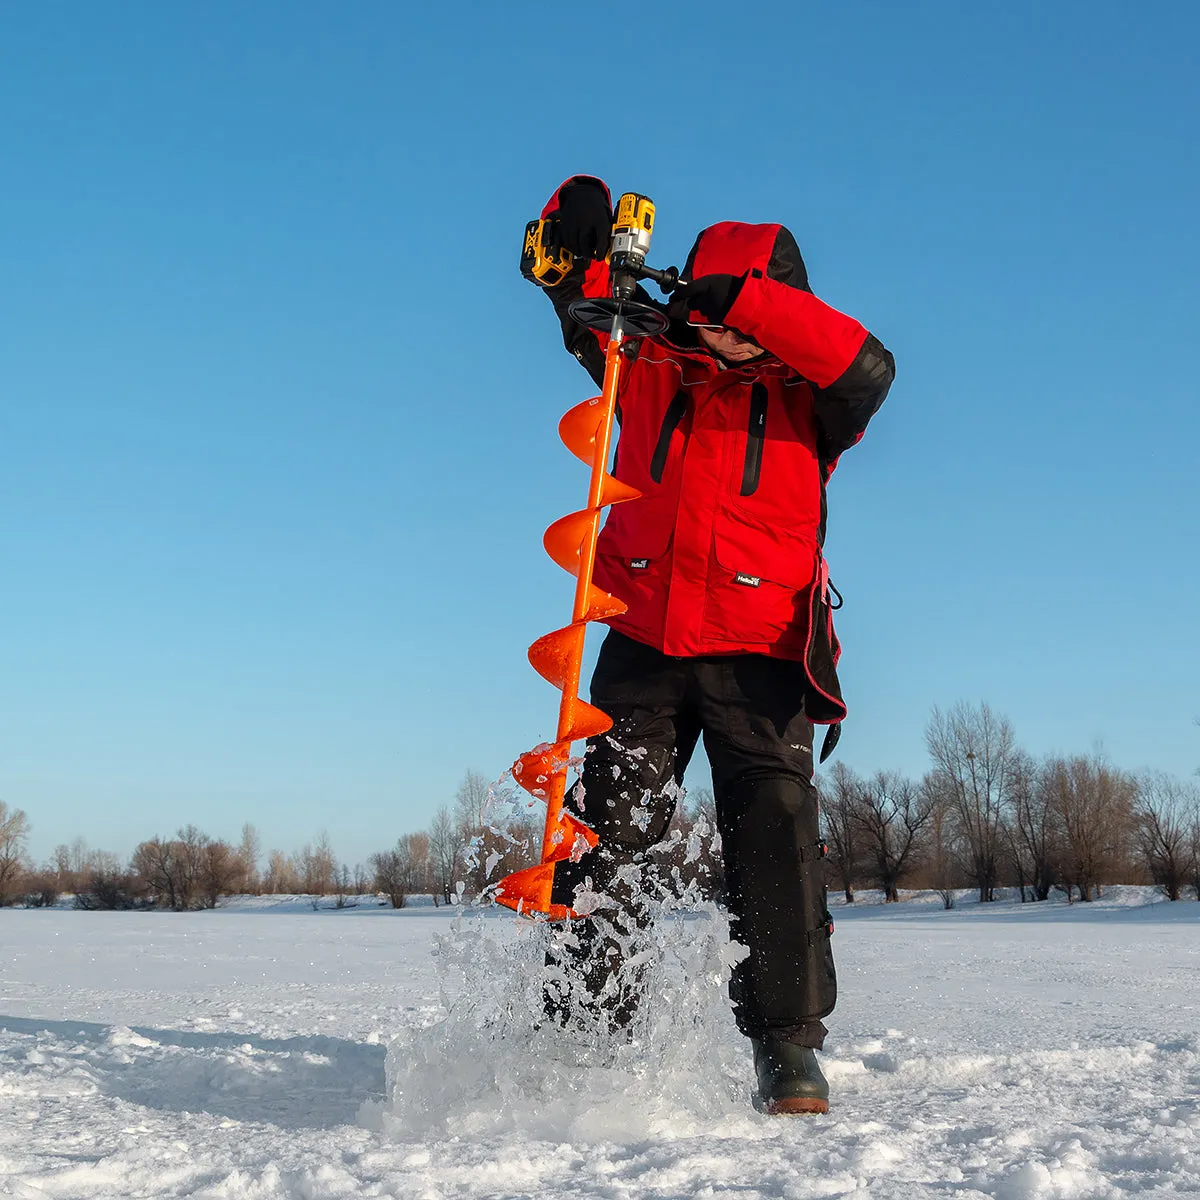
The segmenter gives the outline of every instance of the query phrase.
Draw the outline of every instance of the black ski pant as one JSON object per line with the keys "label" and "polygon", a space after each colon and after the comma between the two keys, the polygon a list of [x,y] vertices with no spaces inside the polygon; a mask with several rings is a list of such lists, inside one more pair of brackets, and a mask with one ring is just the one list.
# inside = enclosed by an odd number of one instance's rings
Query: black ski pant
{"label": "black ski pant", "polygon": [[[813,772],[813,727],[804,714],[805,674],[802,663],[751,654],[686,658],[669,656],[612,630],[602,644],[591,685],[591,701],[614,719],[613,730],[591,741],[570,805],[599,835],[600,845],[577,863],[561,862],[555,872],[554,901],[571,905],[576,888],[591,878],[594,889],[621,900],[620,867],[645,860],[646,852],[666,835],[684,773],[701,735],[710,765],[724,860],[731,936],[749,952],[734,968],[730,988],[738,1028],[746,1035],[821,1048],[826,1031],[822,1021],[835,1007],[836,987]],[[600,988],[606,965],[593,957],[589,987]],[[592,919],[583,918],[580,945],[596,942]],[[630,1016],[627,1000],[617,1022]]]}

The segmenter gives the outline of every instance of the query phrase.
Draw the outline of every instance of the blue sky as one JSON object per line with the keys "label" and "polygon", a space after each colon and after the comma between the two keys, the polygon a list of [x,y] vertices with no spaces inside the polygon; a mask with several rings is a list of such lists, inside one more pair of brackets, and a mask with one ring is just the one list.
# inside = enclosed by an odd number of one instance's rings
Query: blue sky
{"label": "blue sky", "polygon": [[552,735],[557,696],[525,663],[526,644],[568,618],[572,583],[539,549],[543,526],[583,501],[586,473],[555,439],[558,414],[594,389],[561,347],[548,304],[516,272],[521,229],[562,177],[585,170],[657,201],[656,262],[680,263],[697,230],[716,220],[782,221],[796,232],[817,294],[861,319],[896,353],[898,381],[863,444],[843,459],[831,493],[830,560],[846,602],[839,624],[850,716],[840,753],[855,769],[925,770],[922,732],[932,706],[987,699],[1035,754],[1104,749],[1117,764],[1187,773],[1200,763],[1196,464],[1200,417],[1193,358],[1200,278],[1200,92],[1193,60],[1200,20],[1193,5],[1109,3],[656,5],[643,12],[530,5],[224,3],[9,6],[0,24],[0,797],[30,814],[36,858],[75,835],[118,853],[189,821],[231,839],[249,819],[268,845],[293,850],[323,828],[351,864],[427,821],[470,767],[497,778],[519,752]]}

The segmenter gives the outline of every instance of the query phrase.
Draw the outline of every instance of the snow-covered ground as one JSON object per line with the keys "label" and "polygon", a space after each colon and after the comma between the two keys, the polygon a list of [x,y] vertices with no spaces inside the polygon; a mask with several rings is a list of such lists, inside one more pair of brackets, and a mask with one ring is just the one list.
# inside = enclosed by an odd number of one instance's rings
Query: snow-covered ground
{"label": "snow-covered ground", "polygon": [[540,961],[535,930],[507,916],[459,922],[445,909],[311,911],[305,903],[246,903],[195,915],[0,910],[0,1193],[26,1200],[125,1197],[279,1198],[687,1197],[1015,1197],[1200,1196],[1200,903],[1148,903],[1150,893],[1126,890],[1095,905],[966,905],[947,913],[922,896],[897,906],[838,907],[835,941],[842,993],[824,1060],[834,1099],[827,1118],[769,1119],[750,1110],[750,1061],[721,997],[721,921],[707,914],[680,921],[663,934],[665,962],[654,978],[657,1009],[635,1045],[598,1053],[529,1027],[527,983]]}

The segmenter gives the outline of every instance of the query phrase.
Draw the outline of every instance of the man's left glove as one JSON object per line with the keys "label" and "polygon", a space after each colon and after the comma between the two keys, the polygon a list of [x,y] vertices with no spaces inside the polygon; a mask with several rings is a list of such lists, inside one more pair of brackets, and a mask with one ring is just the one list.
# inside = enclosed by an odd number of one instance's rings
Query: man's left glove
{"label": "man's left glove", "polygon": [[737,276],[725,274],[708,274],[691,281],[685,289],[681,289],[673,300],[685,316],[688,311],[697,311],[714,324],[723,325],[739,294],[745,279],[745,275]]}
{"label": "man's left glove", "polygon": [[607,195],[602,185],[593,180],[583,179],[572,183],[561,189],[557,213],[551,228],[551,236],[557,248],[564,248],[576,256],[594,260],[604,258],[609,248],[613,218]]}

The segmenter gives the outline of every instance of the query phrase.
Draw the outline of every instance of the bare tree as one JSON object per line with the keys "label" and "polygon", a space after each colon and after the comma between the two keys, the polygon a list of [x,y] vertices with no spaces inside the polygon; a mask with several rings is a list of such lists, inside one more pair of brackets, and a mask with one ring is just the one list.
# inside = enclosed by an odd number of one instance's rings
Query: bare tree
{"label": "bare tree", "polygon": [[267,870],[262,882],[263,890],[268,894],[296,894],[301,890],[299,880],[293,860],[281,850],[274,849],[269,853]]}
{"label": "bare tree", "polygon": [[77,876],[82,876],[95,865],[93,852],[89,848],[85,839],[78,835],[71,843],[69,849],[69,857],[70,869]]}
{"label": "bare tree", "polygon": [[1036,901],[1046,901],[1054,885],[1057,848],[1053,810],[1050,803],[1046,772],[1023,750],[1016,750],[1013,755],[1006,792],[1007,816],[1004,828],[1021,893],[1022,903],[1026,898],[1027,885]]}
{"label": "bare tree", "polygon": [[953,797],[956,822],[966,853],[969,873],[979,892],[981,902],[991,902],[995,897],[1002,840],[1002,822],[1009,770],[1016,745],[1011,723],[984,703],[976,708],[962,701],[946,714],[935,707],[926,729],[926,742],[937,773],[942,777],[938,787]]}
{"label": "bare tree", "polygon": [[1189,836],[1190,860],[1192,865],[1191,876],[1191,883],[1197,900],[1200,901],[1200,802],[1193,807],[1189,822]]}
{"label": "bare tree", "polygon": [[429,834],[423,830],[406,835],[411,866],[411,880],[412,894],[424,894],[431,890],[431,855]]}
{"label": "bare tree", "polygon": [[432,888],[435,904],[440,899],[449,905],[454,882],[454,868],[458,844],[453,819],[447,807],[443,805],[437,811],[429,831],[430,860],[432,875]]}
{"label": "bare tree", "polygon": [[216,907],[220,897],[236,893],[244,887],[246,864],[241,854],[224,841],[210,841],[206,839],[199,849],[199,864],[196,879],[196,890],[202,907],[211,909]]}
{"label": "bare tree", "polygon": [[124,870],[115,855],[93,854],[87,876],[79,885],[74,901],[76,908],[86,910],[125,910],[137,907],[145,907],[153,902],[146,879],[133,870]]}
{"label": "bare tree", "polygon": [[241,838],[237,852],[242,868],[242,885],[247,893],[258,894],[261,888],[258,865],[261,854],[261,840],[255,826],[246,822],[242,827]]}
{"label": "bare tree", "polygon": [[70,860],[70,848],[65,844],[60,844],[55,847],[51,859],[51,867],[54,872],[56,889],[61,892],[75,892],[79,889],[77,879],[71,869]]}
{"label": "bare tree", "polygon": [[1083,902],[1094,899],[1102,884],[1116,882],[1126,843],[1132,830],[1136,784],[1130,776],[1110,766],[1098,752],[1092,755],[1049,760],[1047,764],[1048,795],[1062,840],[1061,883],[1070,898],[1070,888],[1076,887]]}
{"label": "bare tree", "polygon": [[1191,825],[1200,800],[1195,788],[1160,772],[1146,773],[1138,780],[1135,816],[1138,846],[1153,880],[1171,901],[1177,901],[1196,871]]}
{"label": "bare tree", "polygon": [[29,831],[29,823],[24,810],[9,807],[4,801],[0,801],[0,905],[9,904],[20,892],[21,878],[26,868],[25,846]]}
{"label": "bare tree", "polygon": [[394,908],[402,908],[410,895],[422,893],[429,880],[430,838],[426,833],[412,833],[400,836],[394,848],[371,856],[369,861],[374,873],[374,885],[376,890],[387,895]]}
{"label": "bare tree", "polygon": [[862,833],[875,878],[885,893],[885,902],[891,903],[899,901],[898,886],[920,846],[919,840],[933,813],[933,801],[929,792],[896,773],[880,771],[858,789],[855,798],[853,817]]}
{"label": "bare tree", "polygon": [[456,793],[454,817],[460,861],[452,866],[451,873],[457,868],[461,880],[472,894],[480,895],[506,874],[537,862],[541,847],[542,819],[532,813],[532,807],[524,803],[515,806],[496,796],[486,777],[471,769],[465,775]]}
{"label": "bare tree", "polygon": [[178,831],[176,838],[169,841],[156,837],[140,844],[135,851],[131,863],[132,870],[144,883],[160,904],[164,903],[174,911],[188,910],[203,894],[206,857],[211,840],[194,825],[189,824]]}
{"label": "bare tree", "polygon": [[859,843],[860,830],[855,818],[856,798],[863,785],[861,779],[841,760],[834,764],[827,784],[822,781],[819,785],[821,808],[822,832],[830,851],[828,866],[837,879],[848,904],[855,902],[854,888],[860,867],[861,851]]}
{"label": "bare tree", "polygon": [[[55,873],[56,885],[60,892],[76,893],[91,886],[91,876],[97,868],[97,855],[104,853],[90,851],[85,839],[77,837],[69,844],[63,843],[56,846],[52,854],[51,867]],[[122,869],[119,862],[113,867],[119,875]]]}
{"label": "bare tree", "polygon": [[464,775],[455,794],[455,816],[461,836],[466,840],[487,826],[487,816],[491,790],[489,782],[485,776],[476,770],[470,769]]}
{"label": "bare tree", "polygon": [[336,884],[337,860],[332,848],[328,834],[322,830],[314,844],[304,846],[295,860],[295,866],[301,890],[312,897],[322,897],[334,891]]}
{"label": "bare tree", "polygon": [[942,902],[945,910],[953,909],[955,904],[955,882],[957,854],[955,845],[954,816],[956,806],[954,796],[945,777],[936,772],[930,772],[923,778],[921,786],[928,800],[930,811],[926,842],[926,858],[930,879]]}
{"label": "bare tree", "polygon": [[377,891],[386,894],[394,909],[403,908],[412,888],[413,867],[410,854],[410,846],[402,835],[394,848],[370,856],[369,862],[374,872],[374,884]]}
{"label": "bare tree", "polygon": [[176,843],[155,837],[139,844],[135,850],[131,862],[133,873],[144,882],[150,893],[173,910],[178,910],[181,906],[179,899]]}
{"label": "bare tree", "polygon": [[22,879],[21,894],[22,903],[27,907],[53,907],[57,902],[59,891],[57,880],[57,873],[52,862],[41,870],[25,872]]}
{"label": "bare tree", "polygon": [[335,870],[335,908],[340,909],[357,906],[357,902],[351,900],[353,894],[353,878],[348,864],[342,863],[339,869]]}
{"label": "bare tree", "polygon": [[379,852],[371,855],[368,861],[374,873],[374,886],[377,891],[387,896],[393,908],[398,909],[404,907],[407,897],[407,876],[406,865],[398,846],[389,850]]}
{"label": "bare tree", "polygon": [[176,898],[176,873],[174,843],[155,837],[139,843],[131,861],[134,874],[144,881],[150,892],[162,900],[170,908],[179,908]]}
{"label": "bare tree", "polygon": [[182,907],[189,908],[198,900],[201,890],[207,848],[210,843],[209,837],[193,824],[189,823],[178,831],[176,841],[178,884]]}
{"label": "bare tree", "polygon": [[488,859],[494,853],[503,853],[496,847],[488,844],[489,823],[488,818],[491,790],[488,780],[476,770],[467,770],[456,792],[454,815],[459,845],[464,852],[461,873],[469,891],[475,894],[483,892],[489,881]]}
{"label": "bare tree", "polygon": [[88,863],[85,872],[85,880],[90,879],[90,876],[97,872],[101,872],[113,875],[119,875],[126,871],[125,865],[117,854],[105,851],[96,850],[89,852]]}

